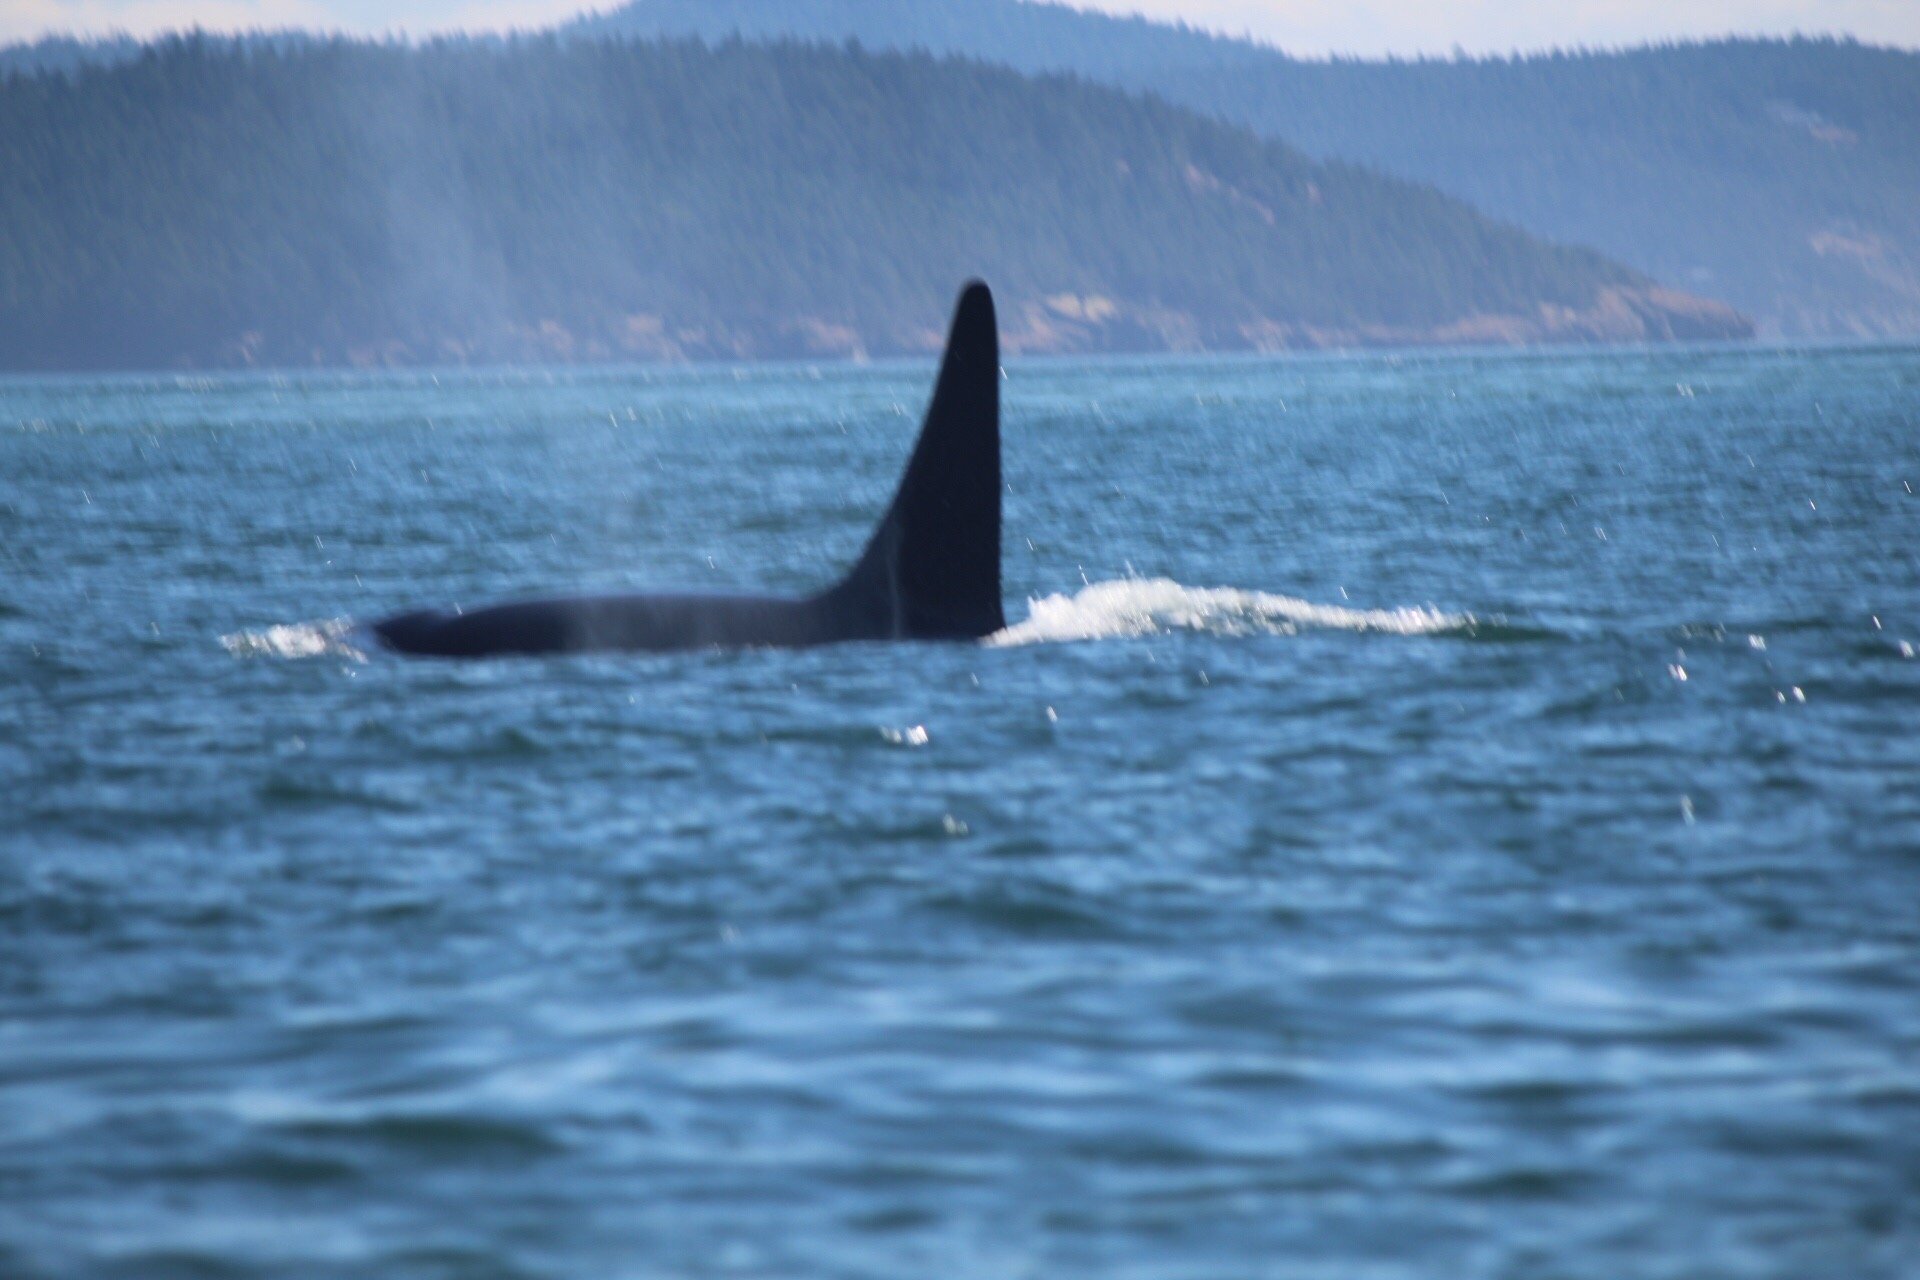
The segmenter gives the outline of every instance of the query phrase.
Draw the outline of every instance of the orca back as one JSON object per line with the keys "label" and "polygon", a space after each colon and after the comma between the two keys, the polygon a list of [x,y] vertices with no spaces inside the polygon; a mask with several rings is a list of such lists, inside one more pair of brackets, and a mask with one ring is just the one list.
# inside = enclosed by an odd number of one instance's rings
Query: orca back
{"label": "orca back", "polygon": [[394,651],[430,656],[470,658],[496,655],[772,646],[797,647],[856,640],[979,638],[1003,629],[1000,565],[1001,499],[998,342],[993,302],[987,286],[975,281],[960,296],[932,401],[894,501],[852,571],[836,585],[807,599],[650,595],[529,600],[464,611],[415,611],[374,623],[372,633]]}

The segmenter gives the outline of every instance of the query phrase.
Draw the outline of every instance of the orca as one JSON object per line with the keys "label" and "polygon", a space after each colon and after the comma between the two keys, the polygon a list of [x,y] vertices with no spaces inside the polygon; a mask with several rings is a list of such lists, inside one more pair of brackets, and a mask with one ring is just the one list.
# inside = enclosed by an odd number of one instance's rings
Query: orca
{"label": "orca", "polygon": [[851,641],[978,639],[1005,628],[1001,586],[1000,372],[995,308],[988,286],[975,280],[959,296],[932,400],[893,502],[849,574],[814,595],[791,597],[650,594],[525,600],[469,610],[427,610],[397,614],[373,624],[372,633],[385,648],[403,654],[440,658],[814,646]]}

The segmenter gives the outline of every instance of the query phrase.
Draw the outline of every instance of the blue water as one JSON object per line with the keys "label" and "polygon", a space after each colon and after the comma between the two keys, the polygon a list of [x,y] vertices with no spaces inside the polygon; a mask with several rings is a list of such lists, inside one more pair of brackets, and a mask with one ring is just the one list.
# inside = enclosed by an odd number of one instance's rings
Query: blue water
{"label": "blue water", "polygon": [[1014,364],[1006,384],[1008,633],[990,643],[437,665],[355,654],[349,627],[394,609],[562,589],[811,587],[857,552],[906,455],[930,374],[924,366],[0,381],[0,1276],[33,1277],[1912,1277],[1920,1273],[1920,351],[1910,349]]}

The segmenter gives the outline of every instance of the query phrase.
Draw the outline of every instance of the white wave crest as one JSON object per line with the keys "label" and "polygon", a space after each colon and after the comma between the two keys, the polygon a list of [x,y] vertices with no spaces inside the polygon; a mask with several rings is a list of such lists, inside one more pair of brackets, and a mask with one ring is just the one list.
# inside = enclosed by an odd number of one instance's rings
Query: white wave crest
{"label": "white wave crest", "polygon": [[1304,629],[1330,629],[1410,635],[1433,635],[1460,631],[1475,624],[1472,616],[1414,607],[1377,610],[1318,604],[1294,597],[1228,588],[1194,588],[1165,578],[1112,580],[1091,584],[1073,595],[1056,594],[1029,601],[1029,618],[987,638],[988,645],[1007,646],[1141,636],[1185,629],[1218,635],[1295,634]]}
{"label": "white wave crest", "polygon": [[364,661],[366,656],[352,619],[344,619],[276,625],[255,631],[242,631],[220,637],[221,643],[234,657],[295,659],[340,656]]}

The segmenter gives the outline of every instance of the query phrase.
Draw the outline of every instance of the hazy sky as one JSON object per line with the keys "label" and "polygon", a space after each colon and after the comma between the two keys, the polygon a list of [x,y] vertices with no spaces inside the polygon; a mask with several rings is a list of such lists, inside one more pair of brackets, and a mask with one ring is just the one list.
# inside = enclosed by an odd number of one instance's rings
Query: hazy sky
{"label": "hazy sky", "polygon": [[[1447,52],[1457,45],[1475,53],[1579,44],[1612,45],[1673,37],[1805,31],[1854,35],[1864,40],[1920,49],[1920,0],[1086,0],[1080,6],[1148,14],[1237,33],[1248,32],[1301,54]],[[210,29],[300,26],[366,32],[545,25],[578,12],[594,0],[269,0],[0,0],[0,42],[54,31],[100,32],[115,28],[141,34],[196,25]],[[619,0],[599,0],[601,7],[613,8]]]}

